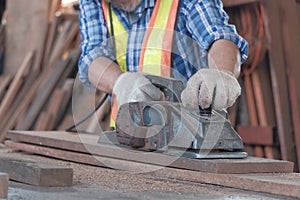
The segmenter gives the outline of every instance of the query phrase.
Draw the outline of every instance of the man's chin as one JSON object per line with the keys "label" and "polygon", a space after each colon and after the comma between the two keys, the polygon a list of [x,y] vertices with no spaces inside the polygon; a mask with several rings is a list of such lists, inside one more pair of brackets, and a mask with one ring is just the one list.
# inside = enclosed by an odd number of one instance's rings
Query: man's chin
{"label": "man's chin", "polygon": [[111,4],[115,7],[123,10],[127,12],[132,12],[136,10],[139,6],[141,4],[142,0],[136,0],[135,2],[130,5],[124,5],[116,3],[111,2]]}

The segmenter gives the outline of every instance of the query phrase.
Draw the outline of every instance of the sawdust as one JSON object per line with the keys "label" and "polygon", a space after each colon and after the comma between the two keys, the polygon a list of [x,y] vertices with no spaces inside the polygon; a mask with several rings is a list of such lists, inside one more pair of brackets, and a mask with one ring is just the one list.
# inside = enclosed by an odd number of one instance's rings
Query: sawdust
{"label": "sawdust", "polygon": [[[141,193],[146,194],[156,192],[164,194],[170,194],[175,197],[180,196],[198,197],[214,199],[236,199],[231,197],[238,197],[237,199],[260,199],[261,195],[256,193],[218,186],[204,184],[161,177],[156,176],[150,173],[137,174],[125,171],[121,171],[105,168],[98,167],[70,162],[34,155],[17,152],[9,150],[5,150],[5,152],[11,154],[21,154],[26,157],[45,163],[54,164],[73,168],[73,182],[74,186],[82,188],[96,188],[113,193],[117,192],[134,193]],[[274,199],[274,197],[268,195],[264,194],[263,199]],[[2,153],[4,150],[0,150]]]}

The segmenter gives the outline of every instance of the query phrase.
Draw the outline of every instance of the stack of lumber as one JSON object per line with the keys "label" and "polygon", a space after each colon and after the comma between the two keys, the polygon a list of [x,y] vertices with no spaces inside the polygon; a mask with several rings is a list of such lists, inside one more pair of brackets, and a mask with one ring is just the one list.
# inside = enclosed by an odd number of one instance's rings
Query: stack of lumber
{"label": "stack of lumber", "polygon": [[[63,113],[64,106],[69,100],[72,87],[68,86],[68,77],[76,65],[76,62],[80,53],[78,48],[73,48],[78,46],[78,32],[79,28],[76,20],[63,19],[63,15],[55,15],[53,11],[58,9],[58,1],[41,0],[32,1],[30,4],[35,6],[26,6],[30,2],[18,0],[7,1],[7,15],[5,61],[3,74],[0,76],[1,86],[0,91],[1,95],[0,114],[1,121],[0,128],[1,142],[4,138],[7,130],[16,128],[21,129],[41,128],[50,129],[55,128],[57,122],[53,116]],[[42,120],[44,123],[37,123]]]}
{"label": "stack of lumber", "polygon": [[261,192],[292,197],[300,198],[300,178],[299,174],[293,172],[293,162],[251,157],[245,159],[192,159],[181,157],[171,156],[166,154],[154,152],[146,152],[125,148],[118,146],[113,143],[101,144],[98,143],[99,135],[92,134],[74,133],[59,131],[9,131],[7,135],[6,145],[13,149],[59,159],[91,165],[129,171],[136,173],[151,173],[155,176],[187,181],[229,187],[257,192]]}
{"label": "stack of lumber", "polygon": [[[72,105],[72,99],[73,87],[76,76],[77,62],[80,55],[79,45],[80,39],[78,17],[78,11],[75,10],[66,12],[60,8],[60,1],[56,0],[30,0],[30,2],[21,0],[12,0],[7,2],[7,17],[5,45],[5,60],[3,72],[0,76],[0,140],[2,143],[7,130],[15,129],[24,130],[47,130],[64,129],[73,124]],[[87,98],[94,100],[94,104],[102,94],[97,93],[93,92],[73,102],[84,104]],[[82,106],[81,110],[82,114],[78,118],[90,111]],[[0,41],[3,41],[4,32],[1,26],[0,33]],[[0,53],[2,49],[1,44]]]}
{"label": "stack of lumber", "polygon": [[299,68],[299,63],[296,53],[300,51],[299,43],[300,23],[296,20],[295,16],[299,16],[299,6],[295,1],[291,1],[287,4],[277,1],[258,1],[241,5],[237,4],[226,8],[230,16],[231,22],[235,24],[239,33],[249,42],[249,58],[246,63],[242,66],[242,73],[240,80],[243,89],[242,94],[238,102],[230,111],[232,121],[245,144],[247,152],[253,156],[293,161],[296,164],[295,169],[299,170],[300,162],[300,119],[299,115],[300,111],[299,105],[300,99],[300,87],[296,76],[300,73]]}

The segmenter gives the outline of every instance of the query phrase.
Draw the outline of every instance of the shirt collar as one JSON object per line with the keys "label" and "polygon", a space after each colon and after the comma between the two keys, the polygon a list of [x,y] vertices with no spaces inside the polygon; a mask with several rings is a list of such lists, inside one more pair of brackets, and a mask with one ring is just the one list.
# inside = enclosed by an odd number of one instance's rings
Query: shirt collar
{"label": "shirt collar", "polygon": [[156,0],[143,0],[140,6],[136,9],[134,13],[137,14],[142,13],[145,9],[150,8],[155,6],[155,4]]}

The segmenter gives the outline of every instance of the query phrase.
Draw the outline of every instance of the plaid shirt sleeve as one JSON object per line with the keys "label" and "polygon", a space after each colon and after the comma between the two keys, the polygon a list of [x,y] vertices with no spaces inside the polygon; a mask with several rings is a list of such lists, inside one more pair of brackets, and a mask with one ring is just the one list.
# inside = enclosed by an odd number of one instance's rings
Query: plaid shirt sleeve
{"label": "plaid shirt sleeve", "polygon": [[92,0],[79,0],[81,13],[79,17],[80,29],[81,40],[82,40],[80,47],[82,53],[78,63],[79,73],[79,77],[82,82],[86,85],[90,87],[95,87],[88,81],[88,68],[92,61],[98,57],[103,56],[107,57],[115,61],[114,52],[112,46],[110,42],[109,35],[106,25],[102,7],[98,1]]}
{"label": "plaid shirt sleeve", "polygon": [[241,53],[241,60],[243,63],[247,59],[248,53],[248,43],[238,34],[234,25],[227,24],[229,18],[227,14],[224,10],[221,0],[192,0],[187,7],[187,28],[192,34],[195,40],[200,44],[202,49],[207,52],[209,48],[213,42],[219,39],[226,39],[231,41],[237,45]]}

